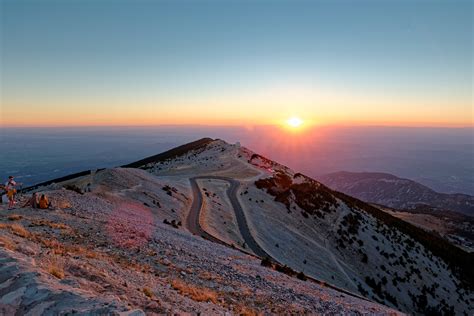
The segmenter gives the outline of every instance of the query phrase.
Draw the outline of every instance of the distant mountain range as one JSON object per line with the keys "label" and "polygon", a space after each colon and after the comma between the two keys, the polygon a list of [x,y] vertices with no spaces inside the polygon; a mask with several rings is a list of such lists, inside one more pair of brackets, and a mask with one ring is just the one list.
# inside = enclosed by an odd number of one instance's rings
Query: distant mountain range
{"label": "distant mountain range", "polygon": [[430,206],[442,210],[450,210],[459,212],[467,215],[474,216],[474,197],[466,194],[448,194],[436,192],[428,187],[414,181],[408,179],[400,178],[394,175],[385,173],[363,172],[350,172],[342,171],[324,175],[318,177],[318,180],[335,190],[355,197],[364,201],[383,205],[398,209],[415,209],[420,206]]}

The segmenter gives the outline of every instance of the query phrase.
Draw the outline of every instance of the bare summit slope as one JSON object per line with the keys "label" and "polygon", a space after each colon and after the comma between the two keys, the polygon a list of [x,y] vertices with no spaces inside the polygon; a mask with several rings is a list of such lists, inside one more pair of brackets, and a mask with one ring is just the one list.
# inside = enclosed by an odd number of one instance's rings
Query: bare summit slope
{"label": "bare summit slope", "polygon": [[[233,145],[217,140],[173,158],[145,164],[142,168],[159,177],[171,181],[186,178],[200,177],[199,189],[203,198],[199,222],[206,234],[233,246],[260,255],[262,250],[270,258],[297,271],[384,304],[410,313],[457,314],[472,314],[474,305],[473,286],[473,256],[453,246],[445,240],[390,215],[368,204],[339,192],[334,191],[314,180],[257,154],[237,144]],[[235,192],[229,191],[230,179],[240,182],[240,188]],[[241,205],[243,216],[236,210],[236,204]],[[245,223],[238,223],[242,216]]]}
{"label": "bare summit slope", "polygon": [[[237,218],[226,190],[228,186],[226,180],[206,180],[205,176],[210,174],[235,179],[253,181],[262,177],[261,168],[246,163],[243,150],[221,142],[210,141],[171,155],[161,156],[148,161],[143,170],[131,168],[106,169],[95,172],[86,172],[59,181],[52,181],[33,189],[48,195],[54,206],[52,210],[39,210],[26,207],[7,211],[5,206],[0,206],[0,314],[39,315],[73,314],[86,315],[200,314],[209,315],[305,314],[354,314],[393,315],[399,313],[395,310],[321,283],[309,280],[304,281],[261,265],[261,259],[252,255],[248,246],[243,245]],[[201,190],[205,212],[199,214],[203,229],[216,236],[225,235],[224,242],[209,241],[190,233],[186,224],[195,198],[189,177],[203,176],[198,185]],[[216,153],[223,155],[217,160],[210,159]],[[265,236],[256,235],[256,240],[263,240]],[[20,196],[21,203],[30,196]],[[252,233],[256,227],[250,222]]]}

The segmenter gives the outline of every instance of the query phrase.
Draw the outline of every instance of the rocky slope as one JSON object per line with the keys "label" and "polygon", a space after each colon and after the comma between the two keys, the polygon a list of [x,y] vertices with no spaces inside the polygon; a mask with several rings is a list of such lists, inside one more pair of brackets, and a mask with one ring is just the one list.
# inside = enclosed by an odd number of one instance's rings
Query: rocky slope
{"label": "rocky slope", "polygon": [[451,211],[432,208],[428,206],[420,206],[414,209],[402,209],[404,210],[390,208],[383,206],[377,206],[382,210],[394,216],[421,228],[438,234],[453,244],[468,252],[474,252],[474,217]]}
{"label": "rocky slope", "polygon": [[[49,274],[53,285],[67,284],[85,300],[89,294],[101,299],[90,306],[90,310],[114,301],[110,311],[138,312],[165,314],[187,312],[215,315],[228,313],[250,315],[263,312],[269,314],[396,314],[394,309],[416,314],[472,314],[474,303],[472,266],[474,262],[471,256],[440,238],[394,217],[370,205],[330,189],[309,178],[238,145],[231,145],[219,140],[204,139],[121,168],[82,173],[79,177],[71,177],[59,183],[53,181],[35,189],[48,193],[55,206],[54,210],[39,211],[26,208],[0,212],[0,245],[19,255],[23,254],[34,260],[28,268]],[[196,195],[203,197],[197,224],[212,238],[206,240],[189,232],[188,219]],[[0,304],[9,304],[7,308],[30,309],[35,306],[20,298],[12,304],[0,295]],[[250,237],[273,262],[256,257],[248,243]],[[238,191],[228,191],[230,183],[225,178],[239,183]],[[197,177],[197,195],[189,179]],[[9,271],[2,279],[10,279],[16,275]],[[47,303],[39,297],[35,304]],[[242,220],[248,230],[242,231]],[[237,204],[242,213],[235,210]]]}
{"label": "rocky slope", "polygon": [[441,210],[445,209],[460,212],[474,217],[474,197],[466,194],[449,194],[439,193],[421,184],[411,180],[399,178],[393,175],[384,173],[354,172],[343,172],[345,171],[323,175],[317,179],[331,188],[370,203],[375,203],[398,209],[414,209],[419,206],[430,206]]}
{"label": "rocky slope", "polygon": [[[261,259],[235,249],[203,239],[188,232],[181,223],[186,218],[192,199],[188,178],[169,175],[157,176],[143,170],[118,168],[84,174],[60,183],[53,182],[35,189],[48,195],[53,204],[52,210],[39,210],[28,208],[7,209],[3,204],[0,209],[0,314],[43,315],[69,314],[88,315],[197,314],[213,315],[302,314],[399,314],[395,310],[336,290],[323,284],[309,280],[304,281],[261,265]],[[23,201],[30,195],[24,195],[19,198]],[[186,168],[179,168],[178,173]]]}
{"label": "rocky slope", "polygon": [[[175,158],[149,162],[141,167],[158,176],[178,179],[199,175],[211,175],[238,179],[242,185],[238,196],[254,238],[269,256],[280,263],[318,279],[406,312],[417,313],[471,313],[474,300],[472,291],[473,277],[471,266],[474,262],[471,255],[453,246],[441,238],[389,215],[379,209],[339,192],[333,191],[318,182],[242,147],[219,141],[213,142]],[[229,223],[228,211],[216,211],[214,217],[206,214],[213,222],[219,221],[219,213],[227,218],[218,225],[212,225],[212,233],[221,240],[234,240],[235,244],[245,248],[246,244],[241,244],[243,235],[235,237],[235,223]],[[207,193],[207,204],[220,203],[219,207],[224,208],[226,204],[221,202],[224,196],[223,187],[211,179],[200,188]]]}

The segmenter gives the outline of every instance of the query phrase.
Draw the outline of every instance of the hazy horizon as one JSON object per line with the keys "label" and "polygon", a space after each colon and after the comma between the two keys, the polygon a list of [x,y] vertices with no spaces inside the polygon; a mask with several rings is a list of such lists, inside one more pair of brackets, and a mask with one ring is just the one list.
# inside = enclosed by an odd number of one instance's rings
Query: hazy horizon
{"label": "hazy horizon", "polygon": [[474,157],[474,128],[423,128],[389,127],[325,127],[315,128],[304,132],[304,136],[297,134],[288,134],[283,128],[264,126],[243,127],[187,126],[158,126],[154,127],[38,128],[0,128],[1,146],[10,150],[2,155],[0,175],[4,178],[11,174],[16,175],[19,181],[29,185],[87,169],[119,166],[169,149],[202,137],[220,138],[231,143],[239,141],[242,145],[285,165],[314,177],[323,174],[342,170],[357,172],[388,172],[398,176],[415,180],[441,192],[474,194],[474,168],[472,164]]}

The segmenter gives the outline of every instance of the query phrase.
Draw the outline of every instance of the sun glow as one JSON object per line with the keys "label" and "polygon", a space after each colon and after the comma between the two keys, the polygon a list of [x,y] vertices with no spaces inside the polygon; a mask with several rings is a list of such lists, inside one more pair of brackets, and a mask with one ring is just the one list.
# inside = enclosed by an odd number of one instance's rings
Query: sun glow
{"label": "sun glow", "polygon": [[290,117],[286,122],[287,125],[292,128],[298,128],[303,124],[303,120],[297,117]]}

